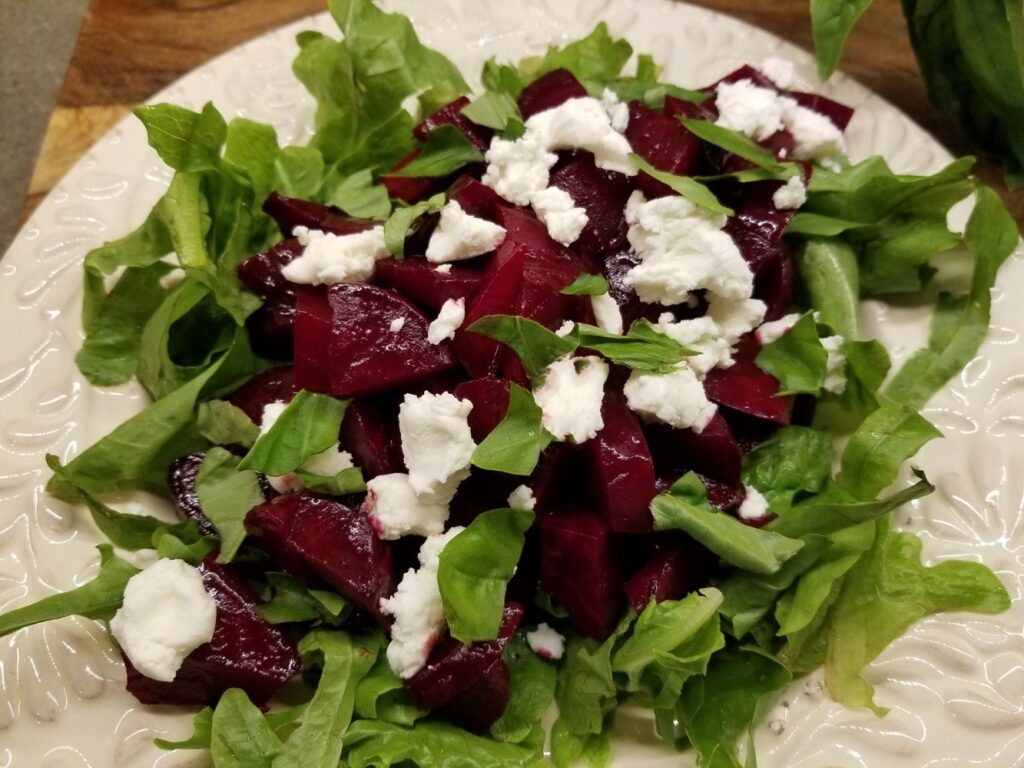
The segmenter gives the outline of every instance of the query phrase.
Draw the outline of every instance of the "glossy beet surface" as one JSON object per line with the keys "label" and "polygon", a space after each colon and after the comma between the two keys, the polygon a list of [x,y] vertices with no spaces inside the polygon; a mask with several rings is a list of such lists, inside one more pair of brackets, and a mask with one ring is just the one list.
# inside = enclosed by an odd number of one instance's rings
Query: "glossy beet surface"
{"label": "glossy beet surface", "polygon": [[[430,320],[414,305],[395,291],[371,285],[339,283],[328,288],[328,301],[331,312],[331,337],[328,345],[330,389],[334,395],[349,396],[399,389],[442,373],[456,364],[448,342],[435,345],[427,342],[427,331]],[[402,325],[398,331],[391,331],[391,323],[401,319]]]}
{"label": "glossy beet surface", "polygon": [[[630,115],[626,136],[634,152],[642,157],[655,169],[679,175],[689,175],[694,171],[701,156],[701,141],[681,124],[678,119],[656,111],[639,102],[633,102],[629,105]],[[659,197],[673,193],[669,187],[644,173],[639,173],[636,186],[649,197]]]}
{"label": "glossy beet surface", "polygon": [[677,545],[655,553],[626,583],[625,590],[630,606],[640,614],[652,599],[659,603],[668,600],[679,600],[700,584],[694,584],[693,575],[688,567],[688,558],[685,546]]}
{"label": "glossy beet surface", "polygon": [[330,377],[328,352],[331,338],[331,308],[327,298],[327,288],[320,286],[300,286],[297,291],[294,352],[294,378],[297,388],[323,393],[330,392]]}
{"label": "glossy beet surface", "polygon": [[188,656],[172,682],[158,682],[141,675],[125,657],[128,691],[144,704],[164,704],[198,706],[215,706],[221,694],[229,688],[242,688],[256,705],[262,705],[302,668],[295,645],[282,630],[262,619],[256,611],[259,599],[246,582],[215,562],[216,552],[206,558],[199,566],[205,588],[217,601],[217,618],[212,641],[198,648]]}
{"label": "glossy beet surface", "polygon": [[290,237],[295,227],[300,226],[340,235],[345,235],[367,230],[375,226],[376,222],[351,217],[336,208],[308,201],[283,196],[273,191],[265,201],[263,207],[264,212],[276,221],[285,237]]}
{"label": "glossy beet surface", "polygon": [[369,479],[378,475],[403,471],[404,467],[397,422],[398,405],[393,397],[367,397],[353,398],[347,408],[341,425],[340,438],[341,447],[352,454],[354,464],[361,468],[364,478]]}
{"label": "glossy beet surface", "polygon": [[691,471],[711,477],[730,486],[738,486],[740,482],[742,452],[722,414],[718,412],[701,433],[690,430],[676,430],[665,425],[653,424],[644,426],[659,473],[674,473],[678,475]]}
{"label": "glossy beet surface", "polygon": [[279,366],[256,375],[240,388],[231,394],[226,399],[245,413],[257,425],[261,424],[265,405],[276,402],[290,402],[299,389],[295,381],[294,372],[292,366]]}
{"label": "glossy beet surface", "polygon": [[789,423],[794,397],[779,395],[779,383],[775,378],[760,369],[754,361],[760,346],[752,334],[748,334],[737,344],[733,366],[723,369],[719,368],[710,372],[704,382],[708,398],[717,404],[781,425]]}
{"label": "glossy beet surface", "polygon": [[195,520],[202,535],[216,535],[216,529],[203,513],[196,490],[196,478],[205,457],[206,452],[195,452],[177,458],[170,465],[167,478],[168,486],[176,511],[181,518]]}
{"label": "glossy beet surface", "polygon": [[316,574],[360,609],[383,623],[379,607],[380,600],[394,593],[396,582],[392,555],[388,545],[377,537],[366,515],[360,510],[350,508],[332,499],[305,492],[299,492],[278,497],[250,511],[246,519],[247,530],[261,537],[261,544],[284,568],[300,578],[307,578],[310,573]]}
{"label": "glossy beet surface", "polygon": [[572,247],[575,251],[591,259],[595,259],[607,252],[617,250],[625,244],[628,227],[625,222],[624,209],[633,187],[629,178],[622,174],[597,168],[591,152],[574,152],[568,160],[553,171],[550,178],[550,184],[567,192],[578,207],[585,208],[589,221]]}
{"label": "glossy beet surface", "polygon": [[297,239],[289,238],[243,261],[236,270],[241,282],[261,299],[263,303],[246,321],[255,350],[269,357],[282,359],[289,357],[291,353],[295,312],[295,285],[285,279],[281,271],[283,267],[302,254],[303,248]]}
{"label": "glossy beet surface", "polygon": [[420,154],[420,149],[415,149],[408,155],[398,162],[390,172],[382,177],[381,181],[392,198],[396,198],[407,203],[415,203],[430,196],[444,186],[444,180],[430,177],[403,177],[395,174],[414,160]]}
{"label": "glossy beet surface", "polygon": [[494,378],[472,379],[460,384],[454,390],[455,396],[462,400],[468,400],[474,405],[467,419],[475,442],[480,443],[504,418],[507,412],[510,398],[510,385],[508,381]]}
{"label": "glossy beet surface", "polygon": [[558,69],[544,75],[523,89],[518,100],[520,110],[524,120],[539,112],[556,107],[573,98],[584,97],[588,95],[585,87],[568,70]]}
{"label": "glossy beet surface", "polygon": [[448,199],[456,201],[465,212],[477,217],[497,221],[499,209],[508,205],[495,191],[467,174],[458,178],[447,191]]}
{"label": "glossy beet surface", "polygon": [[479,151],[484,152],[488,148],[493,132],[489,129],[472,122],[462,114],[462,110],[470,103],[470,99],[464,95],[441,108],[428,116],[415,127],[413,133],[418,140],[425,142],[433,130],[441,125],[448,124],[455,126]]}
{"label": "glossy beet surface", "polygon": [[498,721],[507,709],[511,692],[511,677],[508,665],[503,658],[498,658],[471,687],[457,695],[442,708],[443,714],[469,731],[480,734],[487,734],[493,724]]}
{"label": "glossy beet surface", "polygon": [[406,258],[400,261],[387,259],[377,263],[374,281],[381,285],[393,289],[422,306],[439,311],[446,301],[453,299],[471,299],[478,287],[483,276],[480,270],[452,265],[448,271],[438,271],[437,266],[419,258]]}

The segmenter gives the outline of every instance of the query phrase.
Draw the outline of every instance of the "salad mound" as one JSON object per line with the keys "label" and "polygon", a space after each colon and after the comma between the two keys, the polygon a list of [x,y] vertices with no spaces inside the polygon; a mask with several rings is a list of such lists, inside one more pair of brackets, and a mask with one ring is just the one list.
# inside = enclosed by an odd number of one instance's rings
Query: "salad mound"
{"label": "salad mound", "polygon": [[[791,64],[777,59],[742,68],[696,92],[663,82],[659,66],[599,25],[589,36],[515,65],[488,60],[476,94],[445,56],[422,45],[408,20],[363,0],[331,0],[343,41],[304,31],[294,72],[317,100],[316,131],[309,145],[280,147],[271,126],[166,104],[138,108],[152,146],[175,173],[167,191],[138,230],[86,256],[81,373],[98,387],[137,379],[154,402],[75,458],[48,457],[51,495],[86,505],[107,543],[94,581],[0,616],[0,635],[70,614],[109,622],[128,668],[127,688],[141,703],[198,706],[193,736],[163,749],[210,749],[216,768],[309,766],[606,765],[617,707],[641,705],[670,749],[694,749],[701,766],[738,766],[751,728],[790,680],[824,666],[828,693],[839,702],[884,714],[861,670],[919,618],[941,611],[1002,612],[1010,599],[996,576],[980,563],[921,564],[919,539],[891,527],[892,511],[934,490],[920,469],[904,475],[903,464],[939,433],[918,411],[976,352],[985,334],[997,269],[1017,244],[1017,228],[995,195],[972,179],[970,158],[928,176],[895,175],[879,156],[852,164],[842,136],[854,110],[797,87]],[[858,301],[913,295],[937,302],[931,340],[893,374],[885,347],[859,334]],[[106,502],[139,488],[173,500],[176,519],[125,513]],[[930,264],[933,256],[959,248],[974,270],[966,289]],[[963,234],[945,226],[950,207],[973,194],[974,210]]]}

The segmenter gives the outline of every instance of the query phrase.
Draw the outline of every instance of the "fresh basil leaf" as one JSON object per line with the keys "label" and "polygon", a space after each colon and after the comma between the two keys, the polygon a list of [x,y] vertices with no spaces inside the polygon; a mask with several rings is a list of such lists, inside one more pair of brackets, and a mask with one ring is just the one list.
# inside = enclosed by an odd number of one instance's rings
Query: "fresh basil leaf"
{"label": "fresh basil leaf", "polygon": [[257,607],[258,612],[267,621],[273,624],[321,621],[326,624],[337,625],[347,618],[351,611],[349,604],[342,597],[331,591],[324,589],[312,589],[288,574],[275,572],[266,573],[268,583],[273,591],[271,599]]}
{"label": "fresh basil leaf", "polygon": [[194,715],[193,722],[193,734],[188,739],[177,741],[171,741],[158,738],[154,740],[154,744],[160,749],[170,751],[181,749],[209,749],[211,744],[213,709],[209,707],[205,707]]}
{"label": "fresh basil leaf", "polygon": [[273,731],[260,710],[250,700],[243,690],[233,687],[222,694],[212,715],[210,746],[211,756],[216,768],[270,768],[281,749],[282,742]]}
{"label": "fresh basil leaf", "polygon": [[471,163],[483,162],[484,158],[480,152],[458,128],[448,123],[437,127],[430,133],[425,144],[413,160],[399,170],[391,172],[391,176],[416,178],[425,177],[444,177]]}
{"label": "fresh basil leaf", "polygon": [[553,701],[557,678],[557,668],[552,664],[543,660],[533,652],[523,638],[517,634],[510,641],[505,652],[510,674],[510,696],[508,704],[502,716],[491,726],[490,736],[500,742],[523,743],[534,733]]}
{"label": "fresh basil leaf", "polygon": [[703,140],[751,163],[764,170],[771,172],[775,178],[783,179],[800,174],[800,167],[793,163],[780,163],[772,151],[753,141],[743,134],[708,121],[681,117],[680,122],[692,133]]}
{"label": "fresh basil leaf", "polygon": [[693,352],[653,326],[649,321],[641,319],[636,321],[625,335],[615,334],[587,324],[576,323],[570,337],[578,342],[578,346],[594,350],[612,362],[644,373],[659,374],[671,373],[685,357]]}
{"label": "fresh basil leaf", "polygon": [[257,472],[240,469],[240,460],[222,447],[214,447],[207,452],[196,476],[195,484],[196,492],[203,513],[216,529],[221,541],[218,563],[228,563],[233,560],[246,535],[245,518],[248,512],[266,501]]}
{"label": "fresh basil leaf", "polygon": [[607,280],[602,274],[595,274],[581,273],[573,282],[560,290],[560,293],[564,295],[599,295],[608,293],[609,287]]}
{"label": "fresh basil leaf", "polygon": [[338,400],[330,396],[302,390],[291,400],[272,427],[260,437],[242,460],[238,468],[244,470],[254,470],[273,476],[280,476],[299,468],[311,457],[337,444],[340,426],[348,401]]}
{"label": "fresh basil leaf", "polygon": [[827,368],[827,353],[820,341],[813,315],[809,313],[803,316],[790,330],[777,339],[763,346],[755,360],[757,366],[778,380],[780,394],[795,394],[800,393],[819,394],[825,379]]}
{"label": "fresh basil leaf", "polygon": [[763,574],[770,574],[779,570],[786,561],[798,553],[804,545],[802,541],[791,539],[773,532],[748,526],[731,516],[716,510],[708,504],[703,482],[691,471],[678,480],[672,487],[669,493],[657,495],[650,505],[656,531],[682,530],[730,564],[740,569]]}
{"label": "fresh basil leaf", "polygon": [[99,571],[93,580],[76,589],[44,598],[32,604],[15,609],[0,616],[0,638],[25,627],[74,615],[108,622],[122,605],[124,589],[129,579],[140,571],[114,555],[112,546],[98,545],[101,560]]}
{"label": "fresh basil leaf", "polygon": [[802,282],[808,294],[811,305],[819,314],[820,320],[838,334],[849,340],[858,338],[858,314],[860,301],[859,272],[856,252],[848,243],[837,239],[823,240],[810,240],[800,246],[796,252],[797,262]]}
{"label": "fresh basil leaf", "polygon": [[960,236],[950,232],[944,216],[935,220],[930,220],[914,217],[884,224],[873,231],[873,238],[862,247],[861,268],[861,284],[864,292],[876,295],[890,293],[909,293],[921,290],[930,276],[929,258],[951,250],[962,244]]}
{"label": "fresh basil leaf", "polygon": [[355,466],[343,470],[333,477],[328,477],[307,472],[301,469],[294,472],[308,489],[315,492],[329,495],[342,496],[366,491],[366,485],[361,470]]}
{"label": "fresh basil leaf", "polygon": [[244,447],[252,447],[261,432],[244,411],[225,400],[212,400],[199,404],[196,417],[198,430],[201,435],[215,445],[240,445]]}
{"label": "fresh basil leaf", "polygon": [[532,81],[544,74],[559,69],[567,69],[586,86],[590,94],[599,96],[605,86],[617,78],[632,54],[632,47],[626,40],[612,38],[605,22],[600,22],[588,36],[570,43],[560,48],[550,47],[543,58],[525,60],[520,63],[520,70]]}
{"label": "fresh basil leaf", "polygon": [[846,40],[858,20],[871,4],[872,0],[811,0],[810,7],[813,37],[818,66],[819,77],[824,81],[832,75],[838,66]]}
{"label": "fresh basil leaf", "polygon": [[372,173],[367,168],[335,179],[335,173],[329,174],[326,184],[329,188],[324,198],[327,204],[336,206],[351,216],[358,218],[380,220],[386,219],[391,213],[392,208],[387,189],[381,184],[374,184]]}
{"label": "fresh basil leaf", "polygon": [[149,144],[157,151],[162,161],[174,170],[190,172],[208,170],[217,167],[227,132],[227,124],[212,103],[207,102],[199,113],[171,104],[144,105],[136,108],[134,113],[146,128]]}
{"label": "fresh basil leaf", "polygon": [[414,222],[423,215],[439,212],[445,205],[445,193],[439,193],[424,201],[408,206],[396,208],[384,224],[384,238],[386,247],[392,256],[401,259],[404,254],[405,241]]}
{"label": "fresh basil leaf", "polygon": [[464,643],[493,640],[497,637],[504,610],[506,589],[519,561],[527,531],[533,523],[534,514],[527,510],[498,509],[482,513],[444,547],[439,559],[438,580],[445,616],[451,635]]}
{"label": "fresh basil leaf", "polygon": [[377,720],[404,726],[411,726],[428,713],[419,709],[413,704],[402,680],[392,670],[385,654],[379,654],[377,660],[366,676],[361,679],[356,687],[354,709],[358,719]]}
{"label": "fresh basil leaf", "polygon": [[487,90],[462,109],[462,114],[473,123],[501,132],[506,131],[510,123],[522,123],[522,117],[515,99],[506,92]]}
{"label": "fresh basil leaf", "polygon": [[465,330],[485,336],[509,346],[519,357],[527,373],[533,381],[542,381],[550,365],[559,359],[574,352],[577,347],[575,340],[561,337],[538,323],[525,317],[506,315],[491,315],[479,319]]}
{"label": "fresh basil leaf", "polygon": [[807,237],[820,237],[825,238],[838,236],[848,231],[866,226],[861,222],[847,220],[831,216],[803,211],[798,211],[786,229],[786,235],[801,235]]}
{"label": "fresh basil leaf", "polygon": [[529,392],[520,386],[511,382],[509,406],[505,416],[495,428],[475,449],[472,458],[473,465],[482,469],[523,476],[530,475],[536,466],[542,452],[553,438],[541,425],[542,413]]}
{"label": "fresh basil leaf", "polygon": [[323,157],[315,147],[287,146],[281,149],[280,154],[274,159],[273,176],[273,189],[286,196],[307,199],[317,198],[323,182],[326,168]]}
{"label": "fresh basil leaf", "polygon": [[797,493],[819,493],[831,477],[832,467],[832,438],[827,432],[806,427],[788,426],[778,430],[775,435],[759,445],[744,457],[742,475],[743,484],[756,488],[768,498],[773,507],[778,506],[775,501],[787,506]]}
{"label": "fresh basil leaf", "polygon": [[727,216],[732,216],[735,212],[731,209],[721,204],[710,189],[691,177],[677,175],[657,170],[638,155],[631,153],[630,158],[636,168],[654,179],[667,185],[675,192],[696,205],[717,213]]}

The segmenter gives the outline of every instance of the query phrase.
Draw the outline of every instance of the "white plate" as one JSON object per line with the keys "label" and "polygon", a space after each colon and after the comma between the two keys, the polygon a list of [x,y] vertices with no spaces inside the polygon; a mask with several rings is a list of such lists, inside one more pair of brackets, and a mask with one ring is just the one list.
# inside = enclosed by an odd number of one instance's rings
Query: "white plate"
{"label": "white plate", "polygon": [[[948,437],[927,447],[919,458],[939,492],[899,514],[899,523],[923,536],[930,561],[959,557],[983,561],[998,573],[1014,599],[1014,608],[999,617],[949,615],[923,621],[884,653],[866,672],[882,704],[893,709],[886,719],[841,708],[823,696],[819,675],[794,684],[758,735],[760,764],[769,768],[982,766],[1005,767],[1024,765],[1024,469],[1024,313],[1009,286],[1024,287],[1024,262],[1019,251],[1003,269],[995,296],[992,328],[981,354],[930,405],[925,413]],[[72,170],[32,216],[0,266],[0,612],[81,583],[94,574],[98,535],[82,513],[43,495],[45,452],[71,457],[143,405],[137,385],[99,391],[85,384],[72,361],[80,342],[81,259],[91,247],[124,234],[140,221],[168,183],[168,173],[148,147],[141,127],[130,117],[103,138]],[[950,159],[946,151],[900,112],[840,75],[823,89],[815,82],[810,55],[756,29],[706,10],[666,0],[394,0],[385,6],[408,13],[425,41],[449,55],[472,76],[487,56],[518,59],[557,39],[578,37],[603,18],[613,30],[666,65],[668,79],[685,86],[701,86],[739,65],[779,53],[794,60],[805,83],[858,108],[847,137],[855,159],[880,152],[901,172],[933,172]],[[205,758],[194,753],[161,754],[150,745],[154,736],[188,734],[191,715],[140,706],[123,691],[124,670],[99,624],[71,619],[20,632],[0,642],[0,768],[203,766]],[[296,30],[312,27],[338,34],[325,16],[280,29],[232,51],[185,77],[155,98],[195,107],[210,99],[228,116],[243,115],[275,124],[283,142],[305,138],[313,105],[290,73]],[[926,338],[926,321],[920,310],[867,305],[865,331],[876,333],[900,361]],[[686,762],[652,744],[646,724],[625,719],[616,745],[617,765],[678,766]]]}

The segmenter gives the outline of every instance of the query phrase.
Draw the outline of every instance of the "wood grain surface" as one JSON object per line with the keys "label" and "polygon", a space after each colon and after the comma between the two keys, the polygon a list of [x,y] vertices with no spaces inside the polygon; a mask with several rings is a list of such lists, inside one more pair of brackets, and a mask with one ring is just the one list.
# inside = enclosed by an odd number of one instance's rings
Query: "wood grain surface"
{"label": "wood grain surface", "polygon": [[[322,0],[93,0],[87,13],[31,184],[22,215],[23,221],[70,166],[127,111],[184,74],[230,48],[281,25],[324,9]],[[969,152],[937,111],[930,106],[904,27],[899,0],[876,0],[852,35],[842,65],[843,70],[906,112],[958,155]],[[805,48],[812,48],[807,0],[693,0],[696,4],[727,13],[764,28]],[[983,161],[978,168],[979,175],[999,190],[1019,221],[1024,223],[1024,193],[1008,193],[996,165]]]}

